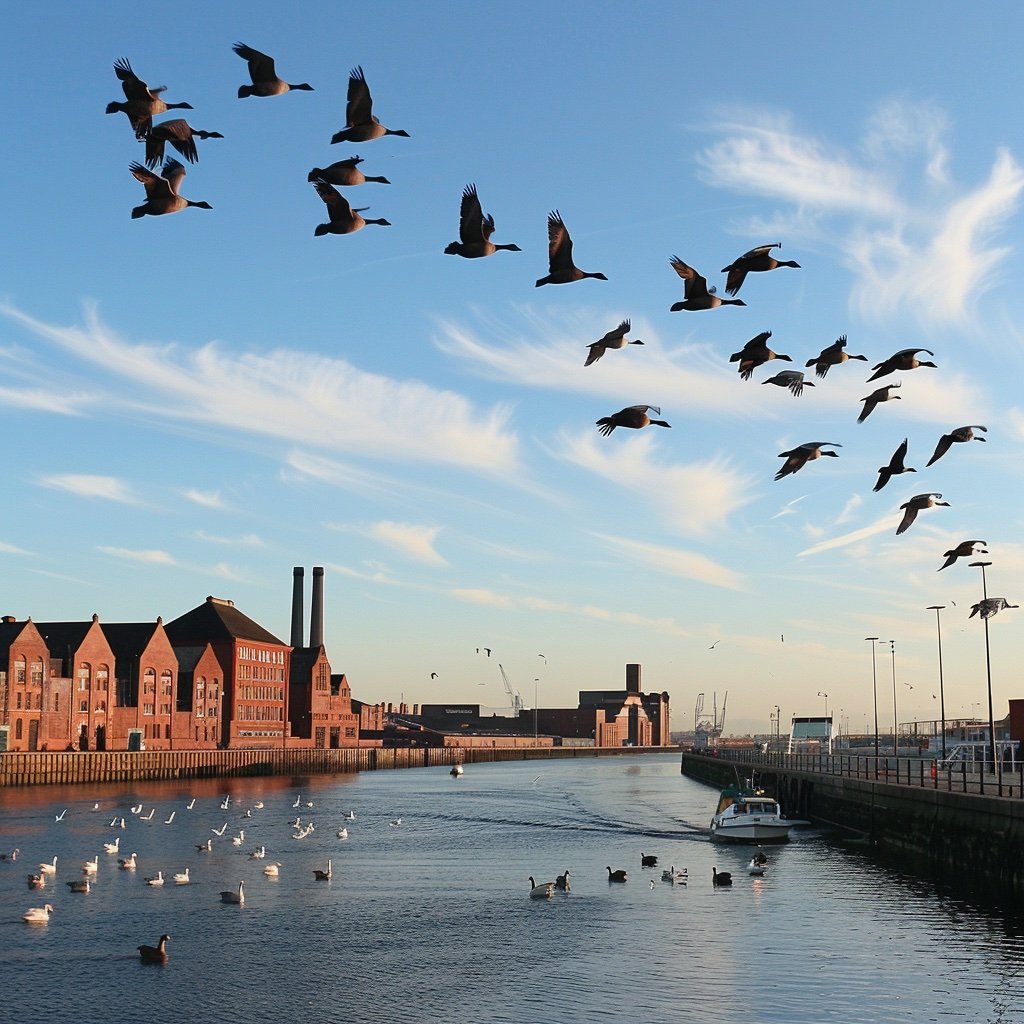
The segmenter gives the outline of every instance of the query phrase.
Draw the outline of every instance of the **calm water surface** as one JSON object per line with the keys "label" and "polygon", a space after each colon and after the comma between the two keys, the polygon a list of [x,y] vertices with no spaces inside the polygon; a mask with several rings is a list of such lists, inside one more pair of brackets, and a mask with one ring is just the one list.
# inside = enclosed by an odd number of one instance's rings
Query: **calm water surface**
{"label": "calm water surface", "polygon": [[[772,847],[766,876],[747,876],[748,850],[717,848],[698,830],[708,825],[718,793],[680,775],[677,757],[663,756],[469,766],[459,780],[439,768],[308,779],[203,780],[192,784],[0,791],[0,852],[21,851],[17,861],[0,861],[0,1019],[13,1022],[73,1020],[77,1024],[158,1024],[185,1020],[249,1024],[298,1018],[321,1022],[541,1022],[630,1021],[639,1024],[713,1020],[720,1024],[933,1021],[949,1024],[1024,1023],[1024,923],[1008,909],[976,902],[873,861],[823,832],[802,829],[787,846]],[[550,901],[529,899],[527,876],[548,880],[568,868],[573,890]],[[135,948],[170,933],[168,965],[142,965]],[[101,863],[92,893],[73,894],[66,885],[96,855]],[[28,890],[25,876],[57,855],[57,872],[44,890]],[[143,879],[161,870],[167,878],[187,867],[192,883],[149,888]],[[48,925],[25,925],[20,915],[49,901],[55,909]],[[245,881],[245,906],[222,905],[218,893]],[[688,886],[662,883],[661,867],[687,867]],[[731,890],[711,887],[712,866],[735,874]],[[292,839],[295,816],[316,826],[306,840]],[[608,884],[606,866],[629,870],[626,884]],[[118,857],[138,853],[137,871],[119,870]],[[658,869],[641,869],[641,852],[659,856]],[[120,853],[108,856],[102,845],[120,836]],[[271,861],[281,864],[278,880],[261,873]],[[313,881],[331,859],[332,881]],[[196,851],[209,836],[213,853]],[[248,857],[264,845],[266,861]]]}

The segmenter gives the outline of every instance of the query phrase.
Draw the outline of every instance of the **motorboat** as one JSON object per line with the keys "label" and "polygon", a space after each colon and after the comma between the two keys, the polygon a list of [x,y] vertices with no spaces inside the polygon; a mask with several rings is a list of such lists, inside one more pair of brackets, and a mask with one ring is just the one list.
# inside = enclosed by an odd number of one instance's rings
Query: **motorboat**
{"label": "motorboat", "polygon": [[722,790],[710,828],[711,839],[720,842],[759,843],[785,842],[789,837],[790,830],[794,825],[803,823],[785,818],[776,799],[753,787],[735,785]]}

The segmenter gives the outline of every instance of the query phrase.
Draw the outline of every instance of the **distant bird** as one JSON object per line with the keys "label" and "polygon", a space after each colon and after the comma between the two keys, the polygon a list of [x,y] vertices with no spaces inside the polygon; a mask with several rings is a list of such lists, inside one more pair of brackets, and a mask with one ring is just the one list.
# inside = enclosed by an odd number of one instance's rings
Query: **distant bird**
{"label": "distant bird", "polygon": [[16,861],[20,852],[20,848],[15,848],[9,853],[0,854],[0,861],[4,861],[8,860],[12,861]]}
{"label": "distant bird", "polygon": [[156,876],[152,876],[145,878],[145,881],[148,886],[157,887],[164,886],[165,882],[164,876],[162,874],[162,870],[159,870]]}
{"label": "distant bird", "polygon": [[166,945],[171,936],[165,934],[160,936],[157,947],[144,944],[137,947],[141,962],[146,963],[162,964],[168,962],[168,954],[166,949]]}
{"label": "distant bird", "polygon": [[706,279],[677,256],[672,256],[669,263],[684,283],[684,300],[674,303],[670,307],[670,311],[697,311],[711,309],[724,305],[746,306],[745,301],[738,299],[724,299],[716,294],[714,288],[709,289]]}
{"label": "distant bird", "polygon": [[892,400],[899,400],[902,396],[892,393],[894,389],[901,387],[901,383],[895,383],[881,387],[862,400],[865,403],[858,417],[857,422],[863,422],[871,413],[878,404]]}
{"label": "distant bird", "polygon": [[52,862],[39,864],[39,869],[42,874],[47,875],[56,874],[57,856],[53,856]]}
{"label": "distant bird", "polygon": [[759,334],[747,342],[739,352],[733,353],[730,357],[730,362],[739,362],[738,371],[742,379],[749,380],[756,368],[773,359],[779,359],[785,361],[792,361],[790,356],[776,352],[767,346],[767,342],[772,336],[771,330]]}
{"label": "distant bird", "polygon": [[444,250],[445,254],[461,256],[465,258],[476,258],[487,257],[500,250],[521,252],[519,245],[510,243],[496,244],[491,241],[491,236],[495,229],[495,223],[492,215],[484,215],[475,184],[469,184],[463,190],[460,209],[459,241],[450,243]]}
{"label": "distant bird", "polygon": [[27,874],[28,889],[44,888],[46,875],[42,873],[36,874]]}
{"label": "distant bird", "polygon": [[909,528],[916,518],[919,511],[925,509],[937,506],[949,506],[949,503],[941,500],[941,493],[932,492],[916,495],[899,507],[905,510],[904,516],[896,531],[897,535],[901,534]]}
{"label": "distant bird", "polygon": [[548,882],[536,883],[532,875],[529,880],[531,886],[530,893],[531,898],[536,899],[552,898],[555,882]]}
{"label": "distant bird", "polygon": [[191,810],[194,806],[196,801],[196,799],[194,796],[190,801],[188,805],[186,807],[187,810]]}
{"label": "distant bird", "polygon": [[1000,611],[1004,609],[1014,609],[1020,607],[1017,605],[1012,605],[1003,597],[985,598],[973,606],[969,618],[979,615],[983,619],[987,619],[996,615]]}
{"label": "distant bird", "polygon": [[47,904],[41,908],[29,908],[22,917],[22,920],[29,923],[48,923],[49,917],[53,910],[53,905]]}
{"label": "distant bird", "polygon": [[409,133],[404,130],[394,130],[384,127],[372,113],[372,98],[361,67],[357,66],[350,72],[347,91],[346,127],[332,136],[331,143],[350,142],[356,143],[371,141],[387,135],[409,137]]}
{"label": "distant bird", "polygon": [[626,341],[625,335],[631,330],[631,322],[628,318],[620,323],[618,327],[606,333],[602,338],[588,346],[589,351],[584,365],[588,366],[601,359],[607,349],[620,349],[628,345],[643,345],[644,341],[638,340]]}
{"label": "distant bird", "polygon": [[936,367],[936,363],[929,361],[922,361],[917,358],[917,353],[924,352],[930,355],[935,354],[929,350],[921,348],[912,348],[899,351],[890,357],[874,366],[872,375],[866,380],[870,382],[897,371],[907,371],[921,367]]}
{"label": "distant bird", "polygon": [[554,883],[556,889],[566,892],[569,892],[571,888],[570,883],[570,874],[569,869],[566,869],[564,873],[557,876]]}
{"label": "distant bird", "polygon": [[390,826],[399,827],[403,824],[401,816],[393,819],[389,822]]}
{"label": "distant bird", "polygon": [[229,890],[220,892],[220,898],[223,903],[242,905],[244,904],[244,881],[239,881],[237,892]]}
{"label": "distant bird", "polygon": [[818,356],[807,361],[805,367],[814,366],[816,375],[820,378],[824,378],[832,366],[837,365],[849,360],[861,360],[866,361],[866,356],[846,353],[847,336],[843,335],[830,345],[822,349]]}
{"label": "distant bird", "polygon": [[834,447],[841,447],[841,444],[830,442],[808,442],[788,451],[781,453],[778,457],[787,458],[782,468],[777,472],[774,479],[777,480],[797,472],[805,466],[808,461],[814,461],[823,456],[838,457],[838,452],[824,450],[825,446]]}
{"label": "distant bird", "polygon": [[765,380],[761,384],[774,384],[778,386],[788,388],[795,397],[801,397],[804,387],[815,387],[814,383],[805,379],[804,371],[792,370],[784,370],[777,373],[772,377]]}
{"label": "distant bird", "polygon": [[282,866],[280,862],[275,862],[265,866],[263,870],[264,875],[268,877],[279,877],[279,868]]}
{"label": "distant bird", "polygon": [[[488,658],[489,657],[491,656],[491,649],[489,648],[483,648]],[[480,652],[481,648],[477,648],[476,651],[478,653]]]}
{"label": "distant bird", "polygon": [[770,271],[781,267],[800,268],[800,264],[793,261],[780,261],[770,255],[772,249],[781,247],[781,243],[760,246],[748,251],[728,266],[722,269],[722,273],[727,273],[726,292],[731,295],[737,294],[741,287],[748,273]]}
{"label": "distant bird", "polygon": [[105,843],[104,846],[105,852],[109,854],[114,854],[119,852],[119,847],[120,837],[117,837],[113,843]]}
{"label": "distant bird", "polygon": [[649,425],[656,425],[667,428],[671,426],[667,421],[651,419],[647,414],[649,410],[660,416],[660,407],[649,405],[635,405],[621,410],[610,416],[603,417],[596,422],[600,433],[605,436],[609,435],[618,427],[634,429],[640,429]]}
{"label": "distant bird", "polygon": [[329,858],[326,870],[314,869],[313,873],[315,880],[324,881],[329,881],[333,878],[332,862]]}
{"label": "distant bird", "polygon": [[961,542],[954,548],[945,552],[946,561],[939,567],[939,571],[953,564],[961,557],[971,557],[977,554],[987,554],[988,552],[984,546],[988,542],[983,540],[966,540]]}
{"label": "distant bird", "polygon": [[75,880],[67,882],[66,883],[71,892],[80,893],[89,893],[91,890],[91,884],[90,879],[86,878],[85,879]]}
{"label": "distant bird", "polygon": [[718,872],[716,867],[713,867],[713,886],[718,887],[732,886],[732,877],[730,872]]}
{"label": "distant bird", "polygon": [[150,87],[136,76],[127,59],[121,58],[113,64],[115,72],[120,81],[126,98],[125,102],[109,102],[105,110],[107,114],[124,112],[129,119],[137,139],[144,139],[152,126],[152,117],[172,109],[193,109],[189,103],[166,103],[159,95],[166,90],[166,86]]}
{"label": "distant bird", "polygon": [[766,869],[764,864],[757,861],[756,858],[752,858],[748,864],[747,869],[749,875],[754,876],[763,876]]}
{"label": "distant bird", "polygon": [[179,212],[191,207],[212,210],[212,206],[206,201],[190,201],[179,194],[179,189],[186,172],[184,167],[178,160],[170,159],[164,163],[162,171],[159,175],[137,162],[130,163],[129,169],[135,178],[143,184],[147,198],[146,202],[132,210],[131,219],[137,219],[147,215],[155,216]]}
{"label": "distant bird", "polygon": [[671,867],[663,870],[662,875],[662,880],[674,884],[687,884],[688,880],[688,873],[687,869],[681,869],[677,871],[673,864]]}
{"label": "distant bird", "polygon": [[756,864],[763,865],[767,864],[768,858],[766,854],[759,848],[752,858],[752,862]]}
{"label": "distant bird", "polygon": [[327,207],[329,221],[318,225],[313,233],[318,237],[328,234],[349,234],[360,230],[368,224],[390,226],[390,222],[383,218],[373,219],[365,219],[360,215],[368,208],[352,208],[347,200],[337,189],[325,180],[317,179],[313,183],[318,194]]}
{"label": "distant bird", "polygon": [[607,276],[599,272],[585,272],[576,267],[573,261],[573,242],[559,212],[555,210],[548,214],[549,264],[549,274],[535,282],[536,287],[551,284],[571,283],[587,278],[592,278],[607,281]]}
{"label": "distant bird", "polygon": [[431,672],[430,677],[432,679],[434,679],[438,677],[438,673],[434,672]]}
{"label": "distant bird", "polygon": [[953,443],[967,442],[973,440],[985,442],[987,438],[976,435],[975,431],[987,432],[987,427],[980,425],[968,425],[957,428],[942,436],[938,442],[934,452],[926,465],[930,466],[945,454]]}
{"label": "distant bird", "polygon": [[92,860],[84,863],[81,870],[85,874],[96,874],[98,871],[98,855]]}
{"label": "distant bird", "polygon": [[879,468],[879,476],[873,490],[878,492],[888,483],[892,476],[910,472],[917,472],[914,468],[905,466],[904,462],[908,448],[908,441],[906,437],[893,454],[887,466]]}
{"label": "distant bird", "polygon": [[165,825],[169,825],[173,822],[176,812],[172,811],[168,818],[164,822]]}
{"label": "distant bird", "polygon": [[137,855],[134,851],[128,858],[119,859],[119,869],[132,871],[137,868]]}
{"label": "distant bird", "polygon": [[198,153],[194,139],[224,138],[221,133],[192,128],[186,120],[178,118],[161,122],[151,127],[145,135],[146,166],[152,169],[159,165],[164,158],[165,144],[169,144],[190,163],[197,163]]}
{"label": "distant bird", "polygon": [[627,873],[625,869],[618,869],[613,871],[608,865],[606,869],[608,872],[608,881],[621,883],[627,881]]}
{"label": "distant bird", "polygon": [[334,185],[343,186],[355,186],[365,183],[372,183],[391,184],[387,178],[378,176],[366,176],[357,166],[364,161],[358,155],[332,163],[325,168],[314,167],[309,173],[307,180],[311,183],[320,178]]}
{"label": "distant bird", "polygon": [[657,867],[658,857],[654,855],[646,855],[642,853],[641,856],[641,867]]}
{"label": "distant bird", "polygon": [[220,829],[215,829],[211,828],[211,832],[219,837],[223,836],[226,830],[228,822],[225,822]]}
{"label": "distant bird", "polygon": [[245,44],[238,42],[232,48],[234,52],[248,63],[248,69],[252,84],[239,86],[237,98],[277,96],[293,90],[313,91],[313,87],[307,83],[291,84],[282,80],[277,75],[273,58]]}
{"label": "distant bird", "polygon": [[717,640],[711,645],[710,645],[708,649],[711,650],[715,648],[721,641],[722,640]]}
{"label": "distant bird", "polygon": [[67,807],[61,813],[55,816],[55,822],[59,822],[63,820],[67,812]]}
{"label": "distant bird", "polygon": [[340,840],[346,840],[348,837],[348,830],[345,826],[337,831],[337,838]]}
{"label": "distant bird", "polygon": [[265,859],[265,846],[261,846],[261,847],[257,849],[252,851],[249,855],[249,859]]}
{"label": "distant bird", "polygon": [[202,852],[212,852],[212,839],[207,839],[205,843],[197,845],[196,846],[197,851]]}

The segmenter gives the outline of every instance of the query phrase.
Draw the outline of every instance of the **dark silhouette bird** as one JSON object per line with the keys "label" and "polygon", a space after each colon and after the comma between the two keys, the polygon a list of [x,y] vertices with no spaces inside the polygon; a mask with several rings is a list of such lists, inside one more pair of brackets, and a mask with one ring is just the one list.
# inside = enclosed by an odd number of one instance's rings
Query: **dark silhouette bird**
{"label": "dark silhouette bird", "polygon": [[320,178],[334,185],[343,186],[355,186],[369,182],[374,183],[391,184],[387,178],[379,176],[366,176],[357,166],[364,161],[358,155],[353,157],[335,162],[324,168],[315,167],[309,173],[307,180],[313,182]]}
{"label": "dark silhouette bird", "polygon": [[239,86],[237,98],[278,96],[292,90],[314,91],[312,86],[307,83],[291,84],[278,77],[273,58],[245,44],[238,42],[232,48],[234,52],[248,63],[248,69],[252,84]]}
{"label": "dark silhouette bird", "polygon": [[618,427],[638,429],[651,425],[656,425],[669,428],[670,424],[664,421],[651,419],[646,412],[651,411],[660,416],[660,408],[649,405],[636,405],[621,410],[611,416],[603,417],[596,422],[602,435],[608,436]]}
{"label": "dark silhouette bird", "polygon": [[320,881],[329,881],[333,878],[332,861],[329,858],[326,869],[313,869],[314,879]]}
{"label": "dark silhouette bird", "polygon": [[824,450],[824,446],[841,447],[841,444],[830,442],[808,442],[788,451],[780,453],[779,457],[787,458],[782,468],[777,472],[774,479],[777,480],[797,472],[804,467],[808,461],[812,461],[824,456],[833,457],[839,457],[837,452]]}
{"label": "dark silhouette bird", "polygon": [[898,351],[898,352],[874,366],[872,375],[866,380],[870,382],[897,371],[907,371],[921,367],[936,367],[936,363],[929,361],[924,361],[917,359],[917,353],[924,352],[930,355],[935,354],[929,350],[921,348],[912,348]]}
{"label": "dark silhouette bird", "polygon": [[843,335],[830,345],[822,349],[818,356],[807,361],[805,367],[815,366],[816,377],[824,378],[832,366],[851,360],[867,360],[866,356],[847,353],[845,349],[847,342],[847,336]]}
{"label": "dark silhouette bird", "polygon": [[166,949],[166,945],[171,936],[165,934],[160,936],[157,946],[153,946],[144,944],[139,946],[138,949],[140,960],[145,963],[163,964],[168,962],[168,954]]}
{"label": "dark silhouette bird", "polygon": [[625,337],[631,328],[631,322],[628,318],[620,323],[618,327],[606,333],[602,338],[588,346],[589,351],[584,365],[588,366],[601,359],[607,349],[620,349],[627,345],[643,345],[644,341],[638,340],[626,341]]}
{"label": "dark silhouette bird", "polygon": [[439,673],[434,672],[431,672],[430,677],[432,679],[437,678],[438,674]]}
{"label": "dark silhouette bird", "polygon": [[795,397],[801,397],[804,387],[815,387],[814,383],[805,379],[804,371],[792,370],[784,370],[777,373],[772,377],[765,380],[761,384],[772,384],[782,387],[788,388]]}
{"label": "dark silhouette bird", "polygon": [[564,873],[557,876],[555,880],[555,888],[562,891],[569,892],[571,888],[570,883],[570,874],[569,869],[566,869]]}
{"label": "dark silhouette bird", "polygon": [[919,511],[937,506],[949,506],[949,503],[941,500],[941,493],[934,492],[916,495],[899,507],[905,511],[904,516],[896,531],[897,535],[904,533],[914,522]]}
{"label": "dark silhouette bird", "polygon": [[549,274],[535,282],[536,287],[548,284],[557,284],[570,283],[587,278],[592,278],[607,281],[607,277],[601,272],[585,272],[577,268],[573,261],[573,242],[558,210],[548,213],[549,264]]}
{"label": "dark silhouette bird", "polygon": [[740,289],[748,273],[770,271],[781,267],[800,268],[800,264],[793,261],[780,261],[770,255],[772,249],[781,247],[781,243],[763,245],[750,250],[723,269],[721,273],[727,273],[726,291],[730,295],[736,295]]}
{"label": "dark silhouette bird", "polygon": [[[489,648],[483,648],[488,658],[491,654],[491,649]],[[477,648],[475,652],[480,653],[481,648]]]}
{"label": "dark silhouette bird", "polygon": [[488,256],[499,250],[521,251],[520,246],[513,244],[495,244],[490,240],[495,228],[495,223],[492,215],[484,215],[475,184],[469,184],[463,190],[460,208],[460,240],[449,244],[444,250],[445,254],[461,256],[465,258],[479,258]]}
{"label": "dark silhouette bird", "polygon": [[179,194],[180,184],[186,173],[184,165],[174,159],[169,159],[164,164],[160,175],[136,162],[130,164],[129,169],[135,178],[142,183],[146,192],[147,202],[133,209],[131,215],[134,220],[149,214],[155,216],[179,212],[189,207],[193,207],[212,210],[212,206],[206,201],[190,201]]}
{"label": "dark silhouette bird", "polygon": [[901,383],[894,383],[882,387],[876,390],[870,395],[863,399],[864,404],[857,420],[858,423],[863,422],[868,417],[878,404],[888,401],[901,399],[901,396],[892,393],[894,389],[901,387]]}
{"label": "dark silhouette bird", "polygon": [[765,331],[749,340],[739,352],[733,353],[730,357],[730,362],[739,362],[738,371],[742,379],[749,380],[756,368],[773,359],[779,359],[785,361],[793,361],[788,355],[778,353],[768,347],[767,342],[772,336],[772,331]]}
{"label": "dark silhouette bird", "polygon": [[368,224],[390,226],[390,222],[383,218],[365,219],[361,215],[367,208],[352,208],[346,198],[330,183],[322,179],[318,179],[313,182],[315,190],[326,205],[329,218],[328,222],[317,225],[314,232],[315,236],[322,236],[328,234],[349,234],[360,230]]}
{"label": "dark silhouette bird", "polygon": [[917,472],[914,468],[905,466],[904,462],[908,448],[908,440],[904,439],[892,456],[887,466],[879,468],[879,476],[873,490],[878,492],[888,483],[892,476],[910,472]]}
{"label": "dark silhouette bird", "polygon": [[966,557],[972,557],[977,554],[987,554],[988,552],[984,546],[988,542],[983,540],[966,540],[961,542],[954,548],[943,553],[946,559],[943,565],[939,567],[939,571],[955,563],[959,558]]}
{"label": "dark silhouette bird", "polygon": [[933,454],[926,465],[930,466],[944,455],[949,449],[953,443],[967,442],[973,440],[985,442],[987,438],[976,435],[975,431],[987,432],[987,427],[980,425],[968,425],[957,428],[942,436],[939,440]]}
{"label": "dark silhouette bird", "polygon": [[641,867],[657,867],[658,857],[654,855],[646,855],[642,853],[641,856]]}
{"label": "dark silhouette bird", "polygon": [[993,597],[984,599],[973,606],[969,618],[979,615],[983,619],[987,619],[996,615],[1000,611],[1008,608],[1012,609],[1020,607],[1017,605],[1012,605],[1004,597]]}
{"label": "dark silhouette bird", "polygon": [[614,871],[608,866],[605,868],[608,872],[608,882],[627,882],[627,873],[625,869],[618,869]]}
{"label": "dark silhouette bird", "polygon": [[185,119],[176,118],[153,125],[146,134],[145,143],[146,154],[145,163],[151,169],[156,167],[164,159],[165,143],[169,144],[190,163],[197,163],[198,153],[195,143],[195,139],[223,138],[223,134],[192,128]]}
{"label": "dark silhouette bird", "polygon": [[714,288],[709,289],[706,279],[677,256],[670,258],[670,264],[677,274],[684,282],[684,300],[671,304],[670,311],[695,311],[712,309],[725,305],[746,306],[745,301],[738,299],[724,299],[717,295]]}
{"label": "dark silhouette bird", "polygon": [[730,872],[718,872],[716,867],[713,867],[713,886],[718,887],[732,886],[732,877]]}
{"label": "dark silhouette bird", "polygon": [[331,143],[350,142],[356,143],[371,141],[387,135],[409,137],[409,132],[400,129],[394,130],[386,128],[372,112],[372,97],[362,69],[359,65],[350,71],[347,90],[346,127],[332,136]]}
{"label": "dark silhouette bird", "polygon": [[126,98],[125,102],[112,101],[106,106],[106,114],[124,112],[128,117],[137,139],[144,139],[152,124],[152,117],[172,109],[193,109],[189,103],[166,103],[159,94],[166,90],[166,86],[150,87],[136,76],[127,59],[122,58],[115,62],[114,69],[120,81]]}

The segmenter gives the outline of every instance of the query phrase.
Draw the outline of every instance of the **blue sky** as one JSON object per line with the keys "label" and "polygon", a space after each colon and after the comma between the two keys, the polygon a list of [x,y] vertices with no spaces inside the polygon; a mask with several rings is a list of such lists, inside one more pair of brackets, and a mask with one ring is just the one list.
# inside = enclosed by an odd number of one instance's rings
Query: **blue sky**
{"label": "blue sky", "polygon": [[[326,638],[332,662],[363,700],[506,702],[497,662],[529,704],[572,705],[579,689],[621,687],[626,662],[642,662],[644,690],[669,690],[675,728],[691,726],[697,693],[727,704],[726,731],[766,730],[775,705],[788,716],[833,711],[861,731],[872,713],[870,635],[894,640],[899,720],[938,716],[936,603],[941,612],[947,716],[987,714],[983,627],[968,611],[981,597],[981,574],[963,560],[937,574],[944,552],[966,538],[989,541],[988,595],[1024,599],[1021,511],[1024,426],[1019,260],[1024,179],[1019,42],[1024,16],[1016,3],[984,3],[967,19],[954,3],[779,5],[380,3],[360,6],[178,3],[163,22],[114,2],[19,7],[5,18],[10,90],[1,160],[6,253],[0,285],[0,423],[7,441],[0,553],[5,613],[44,619],[172,619],[215,593],[287,639],[292,565],[326,566]],[[144,195],[127,166],[143,156],[124,115],[103,112],[122,92],[111,65],[118,58],[195,109],[168,113],[225,138],[202,141],[181,192],[214,208],[131,220]],[[724,293],[722,267],[753,246],[773,242],[802,267],[748,276],[741,307],[669,313],[683,290],[668,260],[678,254]],[[352,155],[392,182],[345,190],[352,203],[392,222],[347,236],[313,237],[325,211],[307,172]],[[494,240],[522,247],[480,261],[442,255],[457,234],[460,192],[472,181],[497,224]],[[1007,610],[990,620],[995,715],[1021,692],[1022,613]],[[330,145],[344,124],[347,72],[362,65],[381,121],[411,137]],[[555,208],[565,217],[579,266],[609,278],[535,289],[547,269],[546,215]],[[841,335],[869,361],[841,364],[799,398],[761,381],[804,363]],[[280,76],[316,91],[237,100],[247,67],[230,49],[239,40],[275,56]],[[672,427],[598,434],[595,420],[632,404],[655,404]],[[743,382],[728,357],[763,330],[793,363],[773,362]],[[775,482],[779,453],[811,440],[839,443],[838,454]],[[936,364],[866,384],[872,365],[911,346],[932,350]],[[642,341],[583,369],[588,345],[627,317]],[[963,424],[987,425],[986,443],[960,444],[925,469],[939,436]],[[878,470],[906,436],[916,470],[873,492]],[[927,491],[947,500],[896,537],[902,502]],[[878,649],[879,721],[892,722],[892,659],[888,644]],[[858,425],[861,400],[882,384],[900,381],[900,394]]]}

